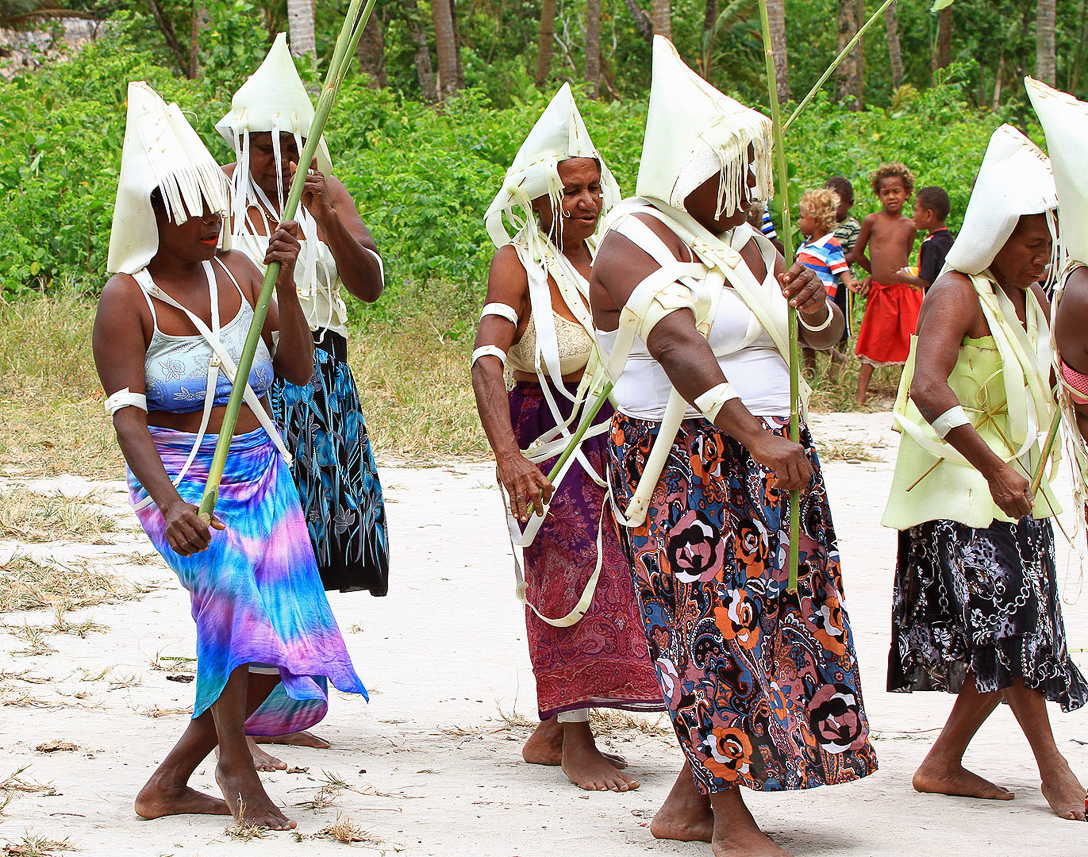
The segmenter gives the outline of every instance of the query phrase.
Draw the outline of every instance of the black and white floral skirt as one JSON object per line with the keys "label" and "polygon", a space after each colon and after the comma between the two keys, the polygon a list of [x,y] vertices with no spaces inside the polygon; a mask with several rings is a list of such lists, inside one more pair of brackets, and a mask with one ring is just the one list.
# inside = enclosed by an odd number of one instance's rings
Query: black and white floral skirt
{"label": "black and white floral skirt", "polygon": [[978,530],[950,520],[929,521],[900,532],[892,612],[892,637],[888,673],[888,691],[941,690],[957,694],[970,672],[980,693],[1001,691],[1021,677],[1026,687],[1041,691],[1047,700],[1060,703],[1065,712],[1088,703],[1088,683],[1068,654],[1056,578],[1053,531],[1049,521],[1026,517],[1015,523],[995,521],[990,527]]}
{"label": "black and white floral skirt", "polygon": [[299,387],[277,376],[270,392],[271,411],[295,460],[292,472],[299,493],[322,580],[326,590],[354,591],[368,589],[374,597],[387,595],[389,554],[386,516],[382,493],[355,383],[347,359],[347,343],[343,336],[327,330],[322,338],[315,334],[315,367],[311,383]]}

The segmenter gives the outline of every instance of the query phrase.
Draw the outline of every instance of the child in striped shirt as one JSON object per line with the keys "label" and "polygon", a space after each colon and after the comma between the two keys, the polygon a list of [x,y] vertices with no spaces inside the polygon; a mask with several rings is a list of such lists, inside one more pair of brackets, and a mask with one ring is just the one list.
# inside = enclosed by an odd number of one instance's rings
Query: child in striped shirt
{"label": "child in striped shirt", "polygon": [[[796,260],[815,272],[822,282],[829,297],[835,301],[839,282],[852,291],[857,291],[857,283],[852,276],[841,245],[835,235],[837,212],[840,202],[838,195],[829,188],[807,191],[801,198],[798,227],[805,240],[798,250]],[[815,350],[805,348],[805,364],[812,371],[815,367]],[[835,362],[842,363],[846,358],[834,348],[831,353]]]}

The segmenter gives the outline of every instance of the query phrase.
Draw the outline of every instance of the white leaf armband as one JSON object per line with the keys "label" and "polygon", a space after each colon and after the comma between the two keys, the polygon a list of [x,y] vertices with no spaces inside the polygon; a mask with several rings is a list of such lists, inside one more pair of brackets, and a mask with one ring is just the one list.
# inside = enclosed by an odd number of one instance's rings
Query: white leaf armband
{"label": "white leaf armband", "polygon": [[957,405],[944,412],[931,422],[931,426],[938,437],[944,439],[951,430],[960,426],[970,424],[970,421],[963,409],[961,405]]}
{"label": "white leaf armband", "polygon": [[506,352],[494,345],[485,345],[477,348],[472,352],[471,365],[473,365],[481,358],[485,356],[492,356],[498,358],[504,367],[505,367],[507,357]]}
{"label": "white leaf armband", "polygon": [[118,411],[127,407],[135,407],[147,413],[147,406],[146,395],[142,394],[132,393],[128,387],[126,387],[116,392],[107,398],[104,404],[104,408],[107,415],[112,416]]}
{"label": "white leaf armband", "polygon": [[693,403],[708,421],[713,422],[724,404],[731,399],[739,398],[737,394],[728,382],[723,382],[707,390],[695,399]]}

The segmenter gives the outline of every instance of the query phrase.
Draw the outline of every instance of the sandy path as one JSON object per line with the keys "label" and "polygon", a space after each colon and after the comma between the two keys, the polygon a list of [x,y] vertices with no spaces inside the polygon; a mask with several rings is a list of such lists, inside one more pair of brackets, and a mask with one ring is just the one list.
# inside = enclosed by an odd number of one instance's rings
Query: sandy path
{"label": "sandy path", "polygon": [[[309,838],[343,814],[371,836],[357,847],[416,855],[543,857],[550,855],[709,855],[709,846],[653,841],[647,825],[675,777],[681,757],[670,735],[618,727],[604,743],[627,756],[644,787],[626,795],[583,793],[565,782],[558,770],[523,765],[518,752],[527,730],[505,725],[499,712],[534,715],[534,689],[491,467],[454,465],[430,470],[384,468],[394,555],[392,594],[381,600],[363,594],[333,595],[332,602],[360,673],[373,693],[371,703],[335,695],[330,715],[317,731],[335,744],[330,752],[281,747],[283,759],[309,772],[265,775],[270,794],[289,807],[305,840],[284,833],[251,843],[229,840],[223,818],[184,817],[144,823],[131,812],[132,797],[180,732],[185,714],[146,715],[155,710],[187,709],[193,685],[170,681],[151,661],[193,654],[193,632],[186,595],[162,563],[132,564],[132,553],[151,550],[139,531],[118,534],[115,545],[56,544],[19,546],[22,552],[65,560],[83,557],[159,587],[140,600],[75,611],[70,620],[92,618],[110,629],[81,638],[68,634],[46,636],[57,653],[34,656],[16,654],[27,642],[0,632],[0,779],[28,764],[23,780],[51,783],[60,795],[17,793],[0,815],[0,843],[20,841],[28,831],[62,839],[94,855],[210,855],[246,853],[306,854],[339,853],[344,845]],[[1054,818],[1041,797],[1029,750],[1008,709],[999,710],[977,738],[967,764],[1016,791],[1016,801],[1004,804],[917,795],[908,780],[952,702],[940,694],[892,695],[883,692],[895,534],[877,525],[892,468],[885,462],[829,462],[826,471],[843,552],[849,607],[863,669],[865,699],[876,734],[881,771],[860,783],[801,794],[752,795],[750,803],[766,829],[798,855],[1023,855],[1088,854],[1088,827]],[[884,415],[832,415],[814,419],[818,439],[888,444],[875,452],[890,459],[895,445]],[[1088,776],[1088,725],[1083,714],[1064,715],[1051,706],[1059,745],[1083,779]],[[1065,609],[1071,648],[1088,648],[1088,597]],[[316,798],[326,770],[353,786],[322,809],[293,806]],[[52,624],[48,613],[3,616],[8,626]],[[108,483],[110,504],[129,526],[120,483]],[[45,754],[34,748],[59,739],[80,749]],[[193,784],[212,790],[211,766],[205,763]],[[17,546],[0,541],[0,566]],[[1067,570],[1066,546],[1059,543],[1059,570]],[[13,676],[27,669],[26,678],[50,678],[38,685]],[[33,708],[10,704],[20,699],[51,707]],[[94,487],[71,479],[65,491]],[[1088,657],[1074,655],[1086,670]]]}

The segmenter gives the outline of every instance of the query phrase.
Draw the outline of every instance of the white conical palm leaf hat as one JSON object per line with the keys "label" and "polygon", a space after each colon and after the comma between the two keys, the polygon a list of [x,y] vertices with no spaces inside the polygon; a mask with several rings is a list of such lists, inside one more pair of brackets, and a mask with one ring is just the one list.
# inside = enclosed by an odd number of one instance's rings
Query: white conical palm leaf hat
{"label": "white conical palm leaf hat", "polygon": [[1011,125],[1004,124],[992,134],[976,179],[960,231],[946,258],[946,267],[971,275],[977,275],[988,269],[994,258],[1011,236],[1021,216],[1042,213],[1053,210],[1057,205],[1057,195],[1050,163],[1045,154],[1029,139]]}
{"label": "white conical palm leaf hat", "polygon": [[1063,251],[1071,258],[1079,262],[1088,263],[1088,147],[1088,104],[1030,77],[1025,82],[1029,96],[1044,131],[1058,199],[1058,214]]}
{"label": "white conical palm leaf hat", "polygon": [[563,194],[563,185],[558,173],[558,164],[570,158],[581,157],[596,159],[600,165],[603,200],[602,214],[619,201],[621,195],[619,186],[592,141],[576,104],[569,84],[564,84],[546,108],[524,141],[505,177],[502,187],[485,213],[485,223],[491,238],[497,247],[504,246],[512,237],[506,228],[508,220],[515,233],[536,220],[530,204],[532,200],[544,196],[551,198],[553,210],[558,210]]}
{"label": "white conical palm leaf hat", "polygon": [[[279,33],[262,64],[237,91],[232,98],[231,110],[214,126],[236,153],[241,154],[246,133],[269,132],[286,132],[305,139],[309,133],[315,111],[288,49],[285,33]],[[319,169],[327,174],[331,171],[331,161],[326,143],[322,136],[316,155]]]}
{"label": "white conical palm leaf hat", "polygon": [[[144,268],[157,252],[159,240],[155,215],[150,199],[152,191],[158,188],[170,220],[179,224],[203,212],[205,201],[214,212],[226,212],[229,207],[229,187],[225,176],[203,142],[184,117],[176,103],[167,104],[146,82],[129,82],[127,97],[127,119],[107,263],[107,271],[132,274]],[[220,241],[227,242],[229,237],[225,228]]]}
{"label": "white conical palm leaf hat", "polygon": [[652,78],[645,136],[636,189],[637,195],[657,199],[683,212],[685,197],[716,173],[722,173],[718,205],[719,213],[732,214],[740,204],[740,189],[750,169],[754,169],[756,185],[752,195],[758,200],[768,200],[773,194],[772,152],[774,128],[769,118],[721,93],[684,64],[672,43],[658,34],[653,40]]}

